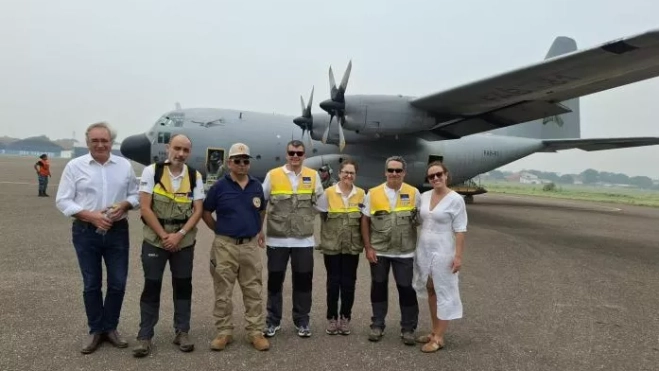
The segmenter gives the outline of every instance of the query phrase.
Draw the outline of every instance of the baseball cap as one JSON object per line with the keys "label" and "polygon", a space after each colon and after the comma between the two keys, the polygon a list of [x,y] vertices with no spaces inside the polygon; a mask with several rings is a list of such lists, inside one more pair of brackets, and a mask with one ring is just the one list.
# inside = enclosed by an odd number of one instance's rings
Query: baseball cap
{"label": "baseball cap", "polygon": [[243,143],[234,143],[230,148],[229,153],[229,157],[238,156],[246,156],[251,158],[252,157],[250,154],[249,147]]}

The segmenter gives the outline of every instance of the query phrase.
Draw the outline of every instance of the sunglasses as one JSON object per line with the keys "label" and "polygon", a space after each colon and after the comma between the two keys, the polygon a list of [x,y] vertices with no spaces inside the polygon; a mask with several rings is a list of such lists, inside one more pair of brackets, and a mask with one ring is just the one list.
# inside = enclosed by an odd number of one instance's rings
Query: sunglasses
{"label": "sunglasses", "polygon": [[387,171],[389,173],[402,173],[403,171],[403,169],[401,168],[391,169],[393,168],[388,168]]}
{"label": "sunglasses", "polygon": [[287,151],[288,155],[292,157],[296,155],[299,157],[300,157],[304,156],[305,152],[303,151]]}
{"label": "sunglasses", "polygon": [[243,166],[244,165],[249,165],[250,163],[250,159],[246,158],[234,158],[232,160],[235,165],[240,165],[242,161]]}
{"label": "sunglasses", "polygon": [[431,180],[436,178],[440,179],[444,174],[444,172],[438,172],[436,173],[430,174],[427,176],[428,180]]}

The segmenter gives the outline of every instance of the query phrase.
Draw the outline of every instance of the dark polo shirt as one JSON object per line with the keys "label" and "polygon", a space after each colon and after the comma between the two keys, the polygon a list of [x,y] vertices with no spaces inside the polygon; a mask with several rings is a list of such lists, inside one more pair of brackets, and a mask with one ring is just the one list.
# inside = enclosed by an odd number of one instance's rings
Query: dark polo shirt
{"label": "dark polo shirt", "polygon": [[250,237],[256,236],[261,229],[260,212],[266,209],[266,205],[262,185],[255,177],[249,176],[249,180],[247,185],[244,190],[230,176],[230,174],[227,174],[212,185],[205,198],[203,206],[204,210],[211,212],[215,212],[216,216],[215,234],[223,235],[235,238]]}

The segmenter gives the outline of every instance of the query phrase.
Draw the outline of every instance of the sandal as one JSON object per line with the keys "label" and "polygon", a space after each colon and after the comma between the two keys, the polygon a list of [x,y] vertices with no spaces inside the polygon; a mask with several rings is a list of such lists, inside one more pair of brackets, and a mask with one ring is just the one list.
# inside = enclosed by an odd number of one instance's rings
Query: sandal
{"label": "sandal", "polygon": [[445,347],[443,341],[440,341],[433,337],[430,341],[425,344],[421,349],[422,352],[427,353],[435,352]]}
{"label": "sandal", "polygon": [[422,335],[416,338],[416,342],[424,344],[430,342],[434,336],[434,333],[431,333],[427,335]]}

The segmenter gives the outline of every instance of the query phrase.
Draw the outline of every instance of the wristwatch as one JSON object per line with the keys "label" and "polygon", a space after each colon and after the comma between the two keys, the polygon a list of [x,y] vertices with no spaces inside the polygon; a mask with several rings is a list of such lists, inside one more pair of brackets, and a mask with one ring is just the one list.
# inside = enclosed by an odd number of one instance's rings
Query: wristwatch
{"label": "wristwatch", "polygon": [[185,236],[187,232],[183,229],[181,229],[177,232],[183,235],[184,236]]}

